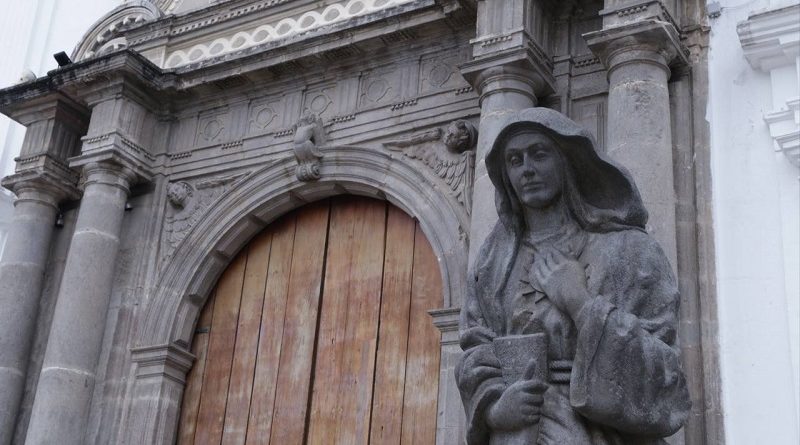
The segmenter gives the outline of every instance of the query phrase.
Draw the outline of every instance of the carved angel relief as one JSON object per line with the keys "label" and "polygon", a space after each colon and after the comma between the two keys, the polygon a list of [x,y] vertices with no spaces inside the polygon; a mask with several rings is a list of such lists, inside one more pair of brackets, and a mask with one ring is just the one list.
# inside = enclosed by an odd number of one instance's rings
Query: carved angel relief
{"label": "carved angel relief", "polygon": [[183,181],[168,183],[167,192],[168,207],[165,223],[165,233],[162,254],[162,259],[169,258],[191,229],[198,223],[212,203],[238,183],[242,179],[249,173],[240,173],[226,176],[215,177],[198,181],[193,184]]}
{"label": "carved angel relief", "polygon": [[472,193],[475,158],[474,148],[477,142],[477,130],[470,122],[463,120],[456,120],[449,125],[445,131],[437,129],[415,134],[407,138],[383,142],[384,147],[392,151],[401,152],[404,156],[421,161],[442,179],[449,186],[457,200],[461,203],[469,215],[472,205]]}

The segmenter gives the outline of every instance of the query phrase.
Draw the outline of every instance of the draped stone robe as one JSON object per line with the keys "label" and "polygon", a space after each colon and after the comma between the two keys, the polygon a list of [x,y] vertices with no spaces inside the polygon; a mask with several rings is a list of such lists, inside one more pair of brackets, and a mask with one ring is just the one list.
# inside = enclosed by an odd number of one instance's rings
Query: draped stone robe
{"label": "draped stone robe", "polygon": [[[525,324],[513,319],[523,314],[538,318],[549,338],[548,355],[552,378],[544,395],[538,445],[663,444],[662,438],[677,432],[688,416],[690,401],[676,343],[679,296],[669,263],[661,249],[653,239],[641,230],[632,228],[594,234],[578,229],[561,236],[553,245],[577,256],[586,269],[591,300],[584,305],[575,321],[557,309],[527,278],[537,250],[535,245],[527,245],[499,222],[484,245],[475,272],[471,277],[461,316],[461,344],[464,354],[456,369],[456,378],[467,415],[469,445],[487,445],[492,432],[486,422],[486,410],[499,398],[506,386],[496,371],[498,364],[492,345],[493,337],[525,333]],[[567,377],[553,378],[553,363],[561,365],[572,361],[572,369],[566,368]]]}

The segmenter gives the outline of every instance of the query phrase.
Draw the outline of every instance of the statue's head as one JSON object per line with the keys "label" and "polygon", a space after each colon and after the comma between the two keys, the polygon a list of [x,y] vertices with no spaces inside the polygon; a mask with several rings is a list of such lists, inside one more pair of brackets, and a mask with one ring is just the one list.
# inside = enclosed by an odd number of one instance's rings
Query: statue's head
{"label": "statue's head", "polygon": [[561,199],[565,185],[565,165],[557,143],[547,134],[531,129],[521,128],[512,134],[507,135],[503,155],[504,166],[510,188],[521,205],[534,208],[542,208],[551,206]]}
{"label": "statue's head", "polygon": [[462,153],[474,147],[474,146],[477,141],[477,131],[471,123],[465,120],[456,120],[451,122],[445,132],[443,139],[445,146],[451,151],[457,153]]}
{"label": "statue's head", "polygon": [[185,207],[187,201],[192,194],[192,189],[190,185],[184,182],[168,183],[167,192],[167,197],[170,203],[173,207],[181,209]]}
{"label": "statue's head", "polygon": [[532,108],[519,111],[506,119],[486,159],[487,171],[496,189],[496,203],[500,220],[508,227],[517,231],[524,230],[523,207],[543,208],[563,199],[572,218],[587,231],[606,231],[634,227],[643,228],[647,220],[647,215],[635,184],[626,171],[597,152],[591,135],[563,114],[547,108]]}

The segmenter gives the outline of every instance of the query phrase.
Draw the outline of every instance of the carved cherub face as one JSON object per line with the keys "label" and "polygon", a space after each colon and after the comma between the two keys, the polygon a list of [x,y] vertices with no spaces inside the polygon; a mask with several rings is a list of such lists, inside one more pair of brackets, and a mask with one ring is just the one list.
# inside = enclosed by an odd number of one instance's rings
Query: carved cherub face
{"label": "carved cherub face", "polygon": [[470,133],[463,121],[455,121],[450,123],[445,133],[443,142],[448,149],[455,152],[461,152],[469,148]]}
{"label": "carved cherub face", "polygon": [[189,186],[184,183],[180,182],[178,183],[169,183],[167,191],[167,197],[169,201],[174,207],[179,208],[183,208],[185,205],[188,197],[190,193]]}
{"label": "carved cherub face", "polygon": [[564,172],[564,163],[557,145],[555,141],[546,135],[535,131],[524,131],[511,136],[505,145],[504,160],[509,181],[516,195],[523,205],[534,208],[542,208],[552,205],[560,196],[563,190]]}

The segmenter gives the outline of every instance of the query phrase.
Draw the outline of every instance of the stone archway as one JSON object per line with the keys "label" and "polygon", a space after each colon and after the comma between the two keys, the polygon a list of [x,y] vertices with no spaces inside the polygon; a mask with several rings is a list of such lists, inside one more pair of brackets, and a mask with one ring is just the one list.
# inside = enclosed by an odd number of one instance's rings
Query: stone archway
{"label": "stone archway", "polygon": [[143,443],[164,444],[173,443],[177,430],[179,410],[186,374],[195,359],[188,350],[200,312],[213,286],[238,251],[268,224],[287,212],[304,204],[335,195],[352,194],[385,199],[417,219],[437,258],[442,278],[444,308],[458,307],[466,285],[469,221],[466,209],[439,184],[434,174],[388,152],[358,147],[327,147],[320,163],[321,179],[311,182],[300,182],[295,175],[296,160],[292,157],[285,157],[251,173],[234,188],[222,196],[179,245],[171,261],[163,265],[161,275],[153,294],[141,311],[131,356],[130,377],[120,429],[121,443],[134,444]]}

